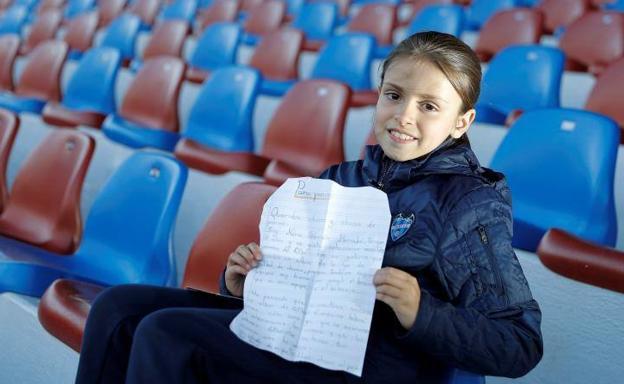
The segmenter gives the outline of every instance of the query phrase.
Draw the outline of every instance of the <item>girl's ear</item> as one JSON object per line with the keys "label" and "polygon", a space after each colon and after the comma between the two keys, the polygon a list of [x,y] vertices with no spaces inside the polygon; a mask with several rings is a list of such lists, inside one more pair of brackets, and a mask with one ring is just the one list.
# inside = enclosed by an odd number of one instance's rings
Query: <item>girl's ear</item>
{"label": "girl's ear", "polygon": [[466,112],[458,116],[456,125],[451,132],[451,136],[456,139],[461,137],[465,133],[467,132],[474,120],[476,115],[475,109],[471,109]]}

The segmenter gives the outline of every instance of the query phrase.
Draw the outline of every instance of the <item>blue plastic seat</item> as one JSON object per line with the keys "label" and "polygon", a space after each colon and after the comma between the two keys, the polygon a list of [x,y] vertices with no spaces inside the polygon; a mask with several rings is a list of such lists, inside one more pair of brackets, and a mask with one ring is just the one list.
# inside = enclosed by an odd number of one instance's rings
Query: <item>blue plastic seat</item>
{"label": "blue plastic seat", "polygon": [[115,111],[115,84],[121,61],[121,56],[118,50],[110,47],[98,47],[87,51],[80,61],[68,84],[61,103],[51,102],[47,103],[42,112],[42,118],[49,124],[64,126],[71,126],[84,125],[99,128],[105,116]]}
{"label": "blue plastic seat", "polygon": [[256,98],[259,92],[261,77],[258,71],[249,67],[235,66],[222,68],[214,71],[209,79],[203,84],[199,94],[190,112],[188,123],[183,136],[187,138],[210,148],[225,151],[254,152],[254,144],[252,122]]}
{"label": "blue plastic seat", "polygon": [[212,24],[203,31],[197,42],[196,47],[188,62],[187,79],[196,82],[202,82],[208,75],[212,71],[220,67],[234,65],[236,61],[236,56],[238,48],[242,35],[242,27],[235,23],[222,22]]}
{"label": "blue plastic seat", "polygon": [[192,25],[198,5],[196,0],[175,0],[163,8],[159,16],[159,19],[164,20],[182,20],[187,22]]}
{"label": "blue plastic seat", "polygon": [[303,49],[317,51],[333,34],[334,29],[338,22],[338,7],[336,3],[332,2],[316,2],[314,3],[304,3],[294,20],[292,26],[304,32],[305,38]]}
{"label": "blue plastic seat", "polygon": [[55,279],[65,277],[107,285],[127,283],[138,283],[173,286],[176,282],[175,264],[171,243],[172,230],[187,178],[187,168],[177,160],[161,154],[144,152],[136,152],[118,168],[98,195],[89,212],[82,241],[77,251],[71,256],[61,256],[6,238],[0,238],[0,292],[9,291],[39,297]]}
{"label": "blue plastic seat", "polygon": [[107,28],[101,41],[100,46],[116,48],[120,51],[123,60],[128,61],[135,57],[135,45],[137,36],[141,25],[141,21],[139,17],[129,13],[125,13],[114,19]]}
{"label": "blue plastic seat", "polygon": [[444,380],[444,384],[485,384],[485,378],[484,376],[461,370],[453,368],[449,370],[447,376]]}
{"label": "blue plastic seat", "polygon": [[13,5],[4,11],[0,16],[0,34],[14,34],[21,35],[21,31],[22,27],[27,20],[28,14],[28,7],[21,5]]}
{"label": "blue plastic seat", "polygon": [[495,124],[504,124],[507,118],[522,111],[540,108],[559,107],[560,84],[564,69],[564,54],[558,48],[535,45],[516,45],[505,48],[493,57],[483,77],[480,97],[477,103],[477,121]]}
{"label": "blue plastic seat", "polygon": [[413,18],[408,27],[407,35],[409,36],[415,33],[425,31],[434,31],[446,33],[459,37],[463,31],[464,23],[464,11],[462,6],[458,5],[438,4],[440,5],[430,5],[426,6]]}
{"label": "blue plastic seat", "polygon": [[495,13],[501,10],[512,8],[516,6],[517,0],[473,0],[471,4],[467,9],[466,18],[466,29],[473,30],[479,30],[484,23]]}
{"label": "blue plastic seat", "polygon": [[69,0],[65,8],[64,13],[64,17],[66,20],[70,20],[83,13],[90,11],[96,7],[96,0]]}
{"label": "blue plastic seat", "polygon": [[493,169],[506,173],[513,197],[514,230],[513,246],[534,252],[542,236],[550,228],[560,228],[584,239],[608,246],[615,246],[617,231],[616,214],[614,204],[614,175],[620,131],[616,123],[606,116],[580,110],[558,109],[544,109],[524,113],[513,125],[496,152],[491,164]]}

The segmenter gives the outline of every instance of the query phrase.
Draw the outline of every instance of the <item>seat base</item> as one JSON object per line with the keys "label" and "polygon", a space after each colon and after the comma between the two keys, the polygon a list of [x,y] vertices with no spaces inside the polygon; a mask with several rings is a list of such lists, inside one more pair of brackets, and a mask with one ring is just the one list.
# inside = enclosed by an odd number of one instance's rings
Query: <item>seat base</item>
{"label": "seat base", "polygon": [[66,107],[59,103],[53,102],[49,102],[45,106],[42,112],[42,117],[45,122],[52,125],[64,127],[75,127],[82,125],[96,128],[100,128],[106,116],[106,115],[98,112],[82,111],[73,110]]}
{"label": "seat base", "polygon": [[156,129],[144,127],[130,122],[115,114],[112,114],[107,116],[102,125],[102,131],[112,140],[128,146],[134,148],[153,147],[168,151],[173,151],[180,137],[177,133]]}
{"label": "seat base", "polygon": [[30,98],[26,98],[3,92],[4,93],[0,93],[0,107],[10,110],[16,113],[29,112],[35,114],[40,114],[44,107],[46,102],[38,99]]}

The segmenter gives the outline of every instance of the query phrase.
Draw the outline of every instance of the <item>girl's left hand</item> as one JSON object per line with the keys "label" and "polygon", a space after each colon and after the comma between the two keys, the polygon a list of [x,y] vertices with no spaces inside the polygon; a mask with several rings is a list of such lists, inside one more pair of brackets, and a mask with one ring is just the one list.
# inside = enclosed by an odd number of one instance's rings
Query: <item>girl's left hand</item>
{"label": "girl's left hand", "polygon": [[373,281],[376,288],[376,298],[390,306],[393,310],[400,324],[406,329],[410,329],[415,322],[419,307],[421,295],[420,287],[416,278],[408,273],[398,269],[390,267],[380,268],[375,274]]}

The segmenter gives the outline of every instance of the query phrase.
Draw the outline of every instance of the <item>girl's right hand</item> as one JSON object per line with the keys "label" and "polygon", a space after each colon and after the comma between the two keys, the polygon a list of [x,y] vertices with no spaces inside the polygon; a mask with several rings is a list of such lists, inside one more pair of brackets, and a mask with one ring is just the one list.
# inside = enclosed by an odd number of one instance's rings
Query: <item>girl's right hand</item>
{"label": "girl's right hand", "polygon": [[246,245],[240,245],[228,258],[225,273],[225,283],[227,288],[234,296],[241,297],[243,296],[243,291],[244,283],[247,273],[253,268],[257,266],[262,257],[259,246],[253,242]]}

